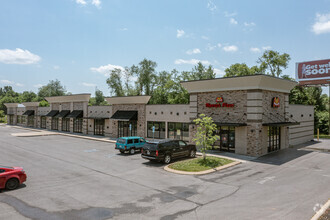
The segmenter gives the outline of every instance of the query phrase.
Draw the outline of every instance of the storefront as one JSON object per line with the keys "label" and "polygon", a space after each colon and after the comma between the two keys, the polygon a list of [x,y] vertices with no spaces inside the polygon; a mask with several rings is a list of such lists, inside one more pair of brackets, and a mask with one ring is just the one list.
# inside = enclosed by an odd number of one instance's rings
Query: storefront
{"label": "storefront", "polygon": [[[219,138],[213,145],[214,150],[226,151],[238,154],[253,156],[259,156],[286,148],[290,145],[303,143],[313,138],[314,122],[314,115],[313,106],[305,106],[289,105],[289,92],[297,83],[295,82],[265,75],[255,75],[250,76],[181,82],[182,86],[190,93],[190,104],[160,105],[152,105],[148,104],[150,96],[107,97],[108,106],[88,106],[89,94],[81,94],[66,96],[50,97],[46,98],[50,105],[47,114],[40,115],[40,127],[55,130],[105,136],[113,138],[128,136],[138,136],[150,139],[176,139],[183,140],[193,143],[197,129],[194,119],[203,114],[212,118],[217,127],[215,133]],[[19,112],[16,104],[8,104],[9,116],[9,122],[14,124],[18,121],[23,121],[24,116],[15,118],[11,121],[10,116],[19,116]],[[26,103],[28,107],[23,114],[33,116],[31,109],[32,104]],[[24,126],[32,126],[36,119],[31,117]]]}

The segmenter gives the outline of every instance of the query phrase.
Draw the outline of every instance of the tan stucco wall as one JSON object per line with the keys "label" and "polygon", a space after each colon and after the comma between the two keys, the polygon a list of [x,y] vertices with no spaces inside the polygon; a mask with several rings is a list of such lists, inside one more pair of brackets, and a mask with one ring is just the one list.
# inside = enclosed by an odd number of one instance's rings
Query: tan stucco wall
{"label": "tan stucco wall", "polygon": [[189,115],[189,104],[175,104],[173,105],[147,105],[146,108],[146,121],[152,121],[171,122],[183,122],[188,123],[190,122]]}
{"label": "tan stucco wall", "polygon": [[314,106],[302,105],[292,105],[290,104],[288,109],[289,115],[290,120],[294,120],[295,121],[300,122],[300,125],[290,126],[289,129],[289,145],[295,145],[303,143],[308,141],[313,140],[314,136],[313,137],[314,131]]}

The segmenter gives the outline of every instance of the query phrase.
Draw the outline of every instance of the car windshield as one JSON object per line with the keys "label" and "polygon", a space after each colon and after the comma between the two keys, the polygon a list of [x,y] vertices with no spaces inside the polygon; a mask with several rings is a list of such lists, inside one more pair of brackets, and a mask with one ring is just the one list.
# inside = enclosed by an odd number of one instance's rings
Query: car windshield
{"label": "car windshield", "polygon": [[126,143],[126,139],[117,139],[117,143],[124,144]]}
{"label": "car windshield", "polygon": [[147,143],[144,145],[144,149],[145,148],[152,150],[156,150],[157,148],[157,144],[155,143]]}

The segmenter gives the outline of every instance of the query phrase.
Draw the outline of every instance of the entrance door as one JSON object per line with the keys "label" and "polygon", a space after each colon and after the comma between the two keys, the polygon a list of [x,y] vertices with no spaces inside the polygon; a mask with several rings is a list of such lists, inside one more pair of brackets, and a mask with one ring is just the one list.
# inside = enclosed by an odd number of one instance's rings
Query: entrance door
{"label": "entrance door", "polygon": [[51,129],[54,130],[58,130],[58,118],[54,118],[54,116],[51,121]]}
{"label": "entrance door", "polygon": [[213,149],[219,149],[223,151],[235,152],[235,127],[231,126],[218,126],[218,127],[215,133],[221,138],[214,143]]}
{"label": "entrance door", "polygon": [[62,118],[62,131],[66,131],[69,132],[70,130],[70,118]]}
{"label": "entrance door", "polygon": [[41,117],[41,122],[39,123],[41,123],[40,127],[42,128],[46,128],[46,117],[44,116]]}
{"label": "entrance door", "polygon": [[118,121],[118,137],[123,137],[136,136],[137,134],[137,121]]}
{"label": "entrance door", "polygon": [[99,135],[104,136],[104,129],[105,123],[105,119],[94,119],[94,135]]}

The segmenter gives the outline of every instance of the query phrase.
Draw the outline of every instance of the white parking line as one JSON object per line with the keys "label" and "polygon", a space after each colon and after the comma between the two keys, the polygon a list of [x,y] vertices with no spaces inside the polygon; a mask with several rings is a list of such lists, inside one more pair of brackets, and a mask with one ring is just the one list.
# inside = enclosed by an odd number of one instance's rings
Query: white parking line
{"label": "white parking line", "polygon": [[91,149],[89,150],[84,150],[84,152],[88,153],[100,151],[96,149]]}
{"label": "white parking line", "polygon": [[263,184],[269,181],[274,181],[275,177],[276,176],[272,176],[270,177],[266,177],[262,180],[257,183],[262,184]]}

